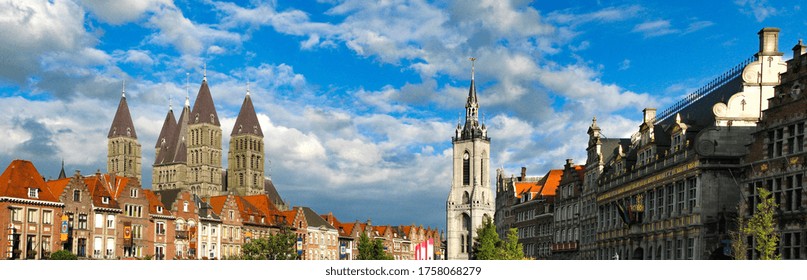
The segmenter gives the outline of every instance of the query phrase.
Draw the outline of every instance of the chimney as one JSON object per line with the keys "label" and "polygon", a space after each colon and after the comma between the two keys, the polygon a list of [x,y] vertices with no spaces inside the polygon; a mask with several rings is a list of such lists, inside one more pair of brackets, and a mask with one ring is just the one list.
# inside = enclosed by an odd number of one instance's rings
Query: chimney
{"label": "chimney", "polygon": [[526,167],[522,167],[521,170],[521,176],[519,180],[520,181],[525,181],[526,179],[526,172],[527,168]]}
{"label": "chimney", "polygon": [[769,56],[779,56],[784,55],[778,51],[778,36],[780,29],[772,27],[767,27],[762,29],[758,32],[760,43],[760,52],[756,55]]}
{"label": "chimney", "polygon": [[798,61],[799,57],[807,51],[807,46],[804,45],[802,41],[802,39],[799,39],[797,44],[793,47],[793,59],[796,59],[793,61]]}
{"label": "chimney", "polygon": [[654,108],[645,108],[643,111],[644,116],[643,119],[645,123],[647,123],[651,122],[655,119],[656,115],[656,109]]}
{"label": "chimney", "polygon": [[574,163],[573,164],[573,159],[566,159],[566,166],[567,168],[571,168],[572,167]]}

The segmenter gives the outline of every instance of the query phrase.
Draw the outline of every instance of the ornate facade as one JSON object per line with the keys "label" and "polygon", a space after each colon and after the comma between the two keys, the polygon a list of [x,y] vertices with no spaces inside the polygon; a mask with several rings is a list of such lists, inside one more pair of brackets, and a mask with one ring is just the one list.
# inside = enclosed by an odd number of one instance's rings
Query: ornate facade
{"label": "ornate facade", "polygon": [[447,232],[447,259],[472,259],[471,249],[473,240],[476,236],[476,229],[480,227],[484,219],[493,219],[495,207],[490,186],[489,162],[490,156],[490,139],[487,135],[487,128],[478,120],[478,111],[479,107],[473,75],[466,103],[466,118],[464,126],[458,125],[452,140],[453,150],[453,176],[451,188],[446,204]]}

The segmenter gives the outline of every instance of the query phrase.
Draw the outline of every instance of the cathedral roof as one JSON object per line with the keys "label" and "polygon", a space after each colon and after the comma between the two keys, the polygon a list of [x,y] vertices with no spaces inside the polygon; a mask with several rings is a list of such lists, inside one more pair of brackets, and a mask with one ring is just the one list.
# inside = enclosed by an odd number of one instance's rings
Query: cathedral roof
{"label": "cathedral roof", "polygon": [[[172,122],[173,115],[170,110],[166,119],[161,132],[161,137],[165,137],[166,140],[164,144],[160,146],[161,150],[155,159],[155,165],[165,164],[180,163],[186,162],[187,154],[187,149],[185,135],[187,135],[187,130],[188,120],[190,116],[190,108],[186,105],[182,111],[178,122],[170,129],[166,129],[167,124]],[[158,144],[162,144],[160,139],[158,139]]]}
{"label": "cathedral roof", "polygon": [[231,134],[231,136],[239,135],[244,134],[253,134],[258,136],[263,137],[263,133],[254,108],[251,98],[248,93],[245,97]]}
{"label": "cathedral roof", "polygon": [[177,125],[175,116],[172,109],[169,109],[163,124],[163,125],[154,148],[161,148],[161,144],[165,141],[166,143],[172,139],[172,136],[175,131]]}
{"label": "cathedral roof", "polygon": [[218,117],[210,91],[206,80],[203,80],[202,84],[197,95],[191,114],[192,118],[189,123],[207,123],[212,124],[216,126],[220,126],[220,123]]}
{"label": "cathedral roof", "polygon": [[125,96],[122,96],[120,101],[111,126],[108,134],[108,138],[111,138],[119,136],[125,136],[137,139],[136,133]]}

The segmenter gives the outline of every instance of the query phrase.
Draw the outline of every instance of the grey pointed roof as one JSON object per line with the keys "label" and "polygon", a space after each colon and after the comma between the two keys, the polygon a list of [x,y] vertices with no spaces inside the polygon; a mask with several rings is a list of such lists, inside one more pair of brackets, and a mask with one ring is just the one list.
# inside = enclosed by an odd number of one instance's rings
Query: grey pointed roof
{"label": "grey pointed roof", "polygon": [[282,199],[282,198],[273,183],[271,179],[267,178],[265,178],[264,185],[264,191],[269,197],[272,202],[279,208],[286,208],[285,202]]}
{"label": "grey pointed roof", "polygon": [[232,131],[231,136],[246,134],[251,134],[263,137],[263,133],[254,108],[251,98],[248,93],[245,97]]}
{"label": "grey pointed roof", "polygon": [[[187,135],[187,128],[190,111],[189,107],[185,106],[182,111],[178,122],[170,130],[165,131],[165,135],[161,131],[161,136],[165,136],[166,141],[165,143],[160,145],[161,150],[155,159],[155,165],[178,163],[186,162],[187,149],[185,136]],[[174,118],[172,112],[169,112],[170,118]],[[166,117],[166,122],[169,122],[169,116]],[[166,129],[165,124],[162,130]],[[158,143],[162,142],[158,138]]]}
{"label": "grey pointed roof", "polygon": [[305,219],[309,227],[322,227],[324,226],[325,228],[337,229],[334,227],[309,207],[302,207]]}
{"label": "grey pointed roof", "polygon": [[175,130],[177,125],[175,117],[172,109],[169,109],[163,124],[163,125],[154,148],[161,148],[161,143],[170,141],[173,138],[171,137]]}
{"label": "grey pointed roof", "polygon": [[[194,103],[193,109],[191,113],[192,118],[189,123],[207,123],[215,125],[220,127],[220,123],[218,117],[210,91],[206,80],[203,80],[196,99]],[[196,118],[198,115],[198,121]]]}
{"label": "grey pointed roof", "polygon": [[59,174],[58,179],[62,179],[66,178],[65,170],[64,169],[64,162],[62,159],[61,165],[61,169]]}
{"label": "grey pointed roof", "polygon": [[183,189],[171,189],[167,190],[164,190],[154,191],[155,194],[159,194],[161,201],[165,207],[172,211],[179,210],[177,209],[172,209],[174,203],[179,195],[179,193],[183,191]]}
{"label": "grey pointed roof", "polygon": [[111,138],[121,136],[131,137],[132,138],[137,139],[136,133],[125,96],[122,96],[111,126],[108,134],[108,138]]}

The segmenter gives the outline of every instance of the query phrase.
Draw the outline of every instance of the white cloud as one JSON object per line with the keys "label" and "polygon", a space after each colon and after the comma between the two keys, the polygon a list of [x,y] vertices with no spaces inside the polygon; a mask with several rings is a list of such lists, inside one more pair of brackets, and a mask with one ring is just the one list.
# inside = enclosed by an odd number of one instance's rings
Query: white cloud
{"label": "white cloud", "polygon": [[753,15],[755,19],[759,22],[763,21],[768,17],[777,15],[780,11],[776,8],[771,6],[770,5],[767,0],[736,0],[735,3],[736,5],[740,6],[740,11],[746,14]]}
{"label": "white cloud", "polygon": [[169,0],[118,0],[114,1],[94,0],[79,0],[85,6],[95,15],[100,19],[111,24],[121,24],[137,20],[142,17],[143,17],[146,12],[155,10],[162,6],[173,6],[173,3]]}
{"label": "white cloud", "polygon": [[646,37],[654,37],[666,35],[675,33],[680,32],[673,28],[668,20],[656,20],[654,21],[650,21],[638,24],[633,28],[632,32],[638,33],[642,33]]}
{"label": "white cloud", "polygon": [[629,69],[631,65],[631,61],[628,59],[624,59],[619,65],[619,70],[625,70]]}
{"label": "white cloud", "polygon": [[[171,45],[181,52],[185,54],[197,55],[208,49],[206,46],[211,46],[215,44],[222,44],[232,46],[240,46],[241,40],[241,35],[228,31],[215,28],[208,24],[194,23],[183,15],[182,11],[174,7],[169,7],[165,6],[154,12],[152,17],[147,21],[149,26],[158,30],[158,32],[150,36],[149,42],[164,45]],[[213,47],[213,51],[217,50]]]}

